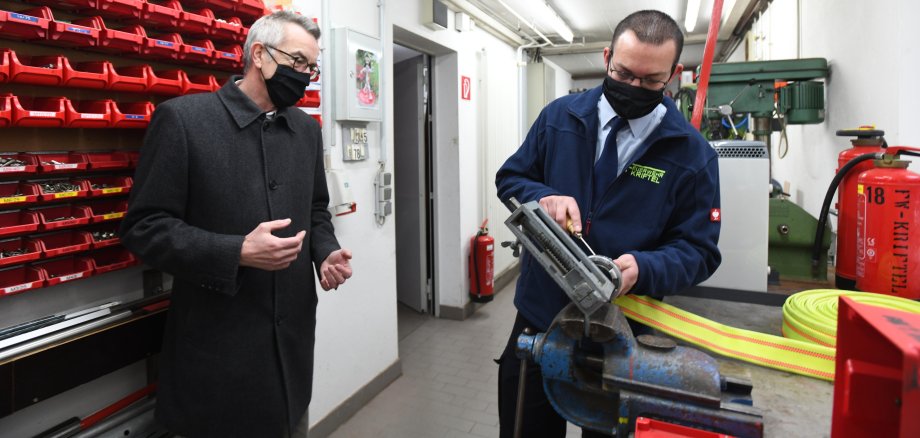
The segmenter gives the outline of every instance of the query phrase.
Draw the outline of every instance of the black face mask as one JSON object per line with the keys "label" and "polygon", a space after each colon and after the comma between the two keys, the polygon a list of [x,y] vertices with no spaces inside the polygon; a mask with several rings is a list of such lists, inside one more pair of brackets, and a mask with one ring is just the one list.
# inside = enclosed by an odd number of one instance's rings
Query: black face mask
{"label": "black face mask", "polygon": [[656,91],[630,85],[626,83],[615,80],[609,76],[606,76],[603,83],[603,88],[604,96],[617,114],[617,115],[626,119],[634,119],[642,117],[650,113],[663,99],[663,89]]}
{"label": "black face mask", "polygon": [[310,83],[310,74],[297,72],[292,68],[286,65],[278,64],[275,73],[271,78],[264,79],[269,97],[278,110],[292,106],[304,96],[305,89]]}

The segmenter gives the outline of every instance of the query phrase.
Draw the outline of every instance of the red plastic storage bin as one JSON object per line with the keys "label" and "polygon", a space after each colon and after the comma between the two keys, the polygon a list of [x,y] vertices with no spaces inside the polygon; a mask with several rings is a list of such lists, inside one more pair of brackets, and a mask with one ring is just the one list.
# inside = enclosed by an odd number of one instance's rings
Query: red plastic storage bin
{"label": "red plastic storage bin", "polygon": [[35,174],[38,170],[38,161],[34,154],[16,153],[0,153],[0,175],[6,176]]}
{"label": "red plastic storage bin", "polygon": [[[36,182],[39,200],[44,201],[49,201],[66,200],[78,198],[83,198],[88,197],[90,189],[89,184],[86,180],[80,179],[64,180],[45,180]],[[61,185],[66,185],[71,188],[61,188]]]}
{"label": "red plastic storage bin", "polygon": [[147,92],[149,76],[151,70],[148,65],[138,65],[121,67],[117,67],[113,65],[110,70],[108,89],[115,91],[138,92]]}
{"label": "red plastic storage bin", "polygon": [[634,438],[731,438],[731,436],[723,434],[707,431],[697,429],[642,417],[637,417]]}
{"label": "red plastic storage bin", "polygon": [[203,7],[215,10],[225,11],[229,12],[233,10],[236,4],[239,0],[187,0],[183,2],[187,7]]}
{"label": "red plastic storage bin", "polygon": [[139,25],[129,25],[122,27],[117,27],[111,28],[106,25],[102,17],[96,16],[73,21],[77,24],[85,26],[93,26],[99,29],[98,44],[91,49],[98,51],[114,53],[122,53],[133,54],[140,53],[141,47],[144,41],[145,34],[143,28]]}
{"label": "red plastic storage bin", "polygon": [[137,259],[133,254],[123,247],[113,247],[91,253],[88,257],[92,262],[95,274],[100,274],[129,267],[137,264]]}
{"label": "red plastic storage bin", "polygon": [[237,37],[237,41],[241,44],[245,43],[245,41],[248,37],[249,29],[248,27],[242,26],[239,33]]}
{"label": "red plastic storage bin", "polygon": [[41,85],[57,86],[62,84],[63,80],[63,62],[61,56],[33,56],[19,55],[14,51],[7,49],[2,49],[6,54],[9,60],[9,81],[14,82]]}
{"label": "red plastic storage bin", "polygon": [[82,25],[75,23],[60,21],[56,21],[51,11],[46,5],[32,11],[37,15],[39,15],[49,20],[49,27],[46,40],[48,44],[67,46],[74,46],[83,48],[97,46],[99,35],[99,28],[97,23],[89,23]]}
{"label": "red plastic storage bin", "polygon": [[154,105],[150,102],[131,102],[127,103],[121,102],[116,102],[113,106],[113,128],[146,128],[149,124],[152,115],[154,110]]}
{"label": "red plastic storage bin", "polygon": [[176,33],[171,33],[159,35],[155,38],[147,36],[145,31],[144,41],[141,46],[141,55],[151,59],[177,59],[180,48],[183,44],[181,36]]}
{"label": "red plastic storage bin", "polygon": [[44,273],[39,270],[29,266],[21,266],[0,271],[0,294],[5,296],[23,292],[29,290],[43,287],[45,282],[44,277]]}
{"label": "red plastic storage bin", "polygon": [[241,33],[244,28],[241,20],[237,17],[231,17],[226,19],[218,18],[208,9],[203,9],[198,13],[210,15],[214,20],[213,25],[209,30],[209,35],[213,40],[217,40],[231,42],[238,42]]}
{"label": "red plastic storage bin", "polygon": [[135,19],[139,18],[143,7],[143,0],[97,0],[96,9],[100,15],[124,20],[131,19]]}
{"label": "red plastic storage bin", "polygon": [[920,436],[920,390],[917,385],[920,362],[920,315],[856,302],[849,297],[841,297],[838,306],[837,345],[831,437],[837,438],[862,437],[897,437],[904,438]]}
{"label": "red plastic storage bin", "polygon": [[7,93],[7,94],[0,95],[0,128],[4,128],[10,126],[12,123],[11,94]]}
{"label": "red plastic storage bin", "polygon": [[0,184],[0,208],[7,208],[13,206],[18,206],[37,202],[39,197],[39,190],[36,184],[27,182],[12,182]]}
{"label": "red plastic storage bin", "polygon": [[32,3],[43,4],[53,6],[62,9],[66,6],[68,11],[80,12],[95,9],[98,0],[28,0]]}
{"label": "red plastic storage bin", "polygon": [[63,66],[63,86],[74,88],[81,88],[104,89],[108,87],[112,66],[108,61],[103,61],[85,62],[73,64],[66,58],[62,58]]}
{"label": "red plastic storage bin", "polygon": [[72,128],[107,128],[111,126],[111,109],[112,101],[108,99],[103,100],[71,101],[65,102],[66,111],[65,122],[65,127]]}
{"label": "red plastic storage bin", "polygon": [[92,245],[92,238],[89,232],[72,230],[68,231],[44,235],[35,237],[41,248],[44,258],[50,258],[73,253],[89,250]]}
{"label": "red plastic storage bin", "polygon": [[209,64],[213,58],[214,48],[213,43],[209,40],[187,40],[180,48],[178,59],[183,61],[204,64]]}
{"label": "red plastic storage bin", "polygon": [[140,152],[138,151],[125,151],[125,154],[129,157],[131,162],[130,167],[132,168],[136,168],[140,157]]}
{"label": "red plastic storage bin", "polygon": [[132,183],[131,177],[122,176],[107,176],[105,177],[93,177],[87,178],[91,196],[96,197],[100,197],[124,194],[129,193]]}
{"label": "red plastic storage bin", "polygon": [[140,21],[145,26],[149,28],[179,29],[179,21],[182,10],[181,4],[175,0],[146,0],[142,5],[140,17]]}
{"label": "red plastic storage bin", "polygon": [[230,70],[237,69],[242,65],[242,57],[243,53],[240,45],[229,45],[231,46],[226,46],[215,49],[212,63],[217,67]]}
{"label": "red plastic storage bin", "polygon": [[186,75],[184,84],[182,94],[189,94],[216,91],[219,87],[216,78],[212,75]]}
{"label": "red plastic storage bin", "polygon": [[33,267],[42,271],[46,281],[46,286],[51,286],[66,282],[87,278],[93,275],[93,270],[92,261],[87,258],[81,257],[69,257],[63,259],[35,264]]}
{"label": "red plastic storage bin", "polygon": [[321,114],[309,114],[310,116],[311,117],[317,121],[322,128],[322,123],[323,123]]}
{"label": "red plastic storage bin", "polygon": [[29,11],[17,12],[0,10],[0,37],[15,40],[26,41],[40,39],[45,39],[48,33],[49,24],[49,20],[40,16],[33,15],[35,10]]}
{"label": "red plastic storage bin", "polygon": [[9,56],[10,50],[6,49],[2,49],[0,52],[0,83],[4,83],[9,80],[10,70],[10,61]]}
{"label": "red plastic storage bin", "polygon": [[187,35],[209,35],[213,26],[215,26],[213,11],[205,8],[197,11],[187,11],[183,10],[180,14],[179,23],[179,27],[180,31]]}
{"label": "red plastic storage bin", "polygon": [[39,153],[33,154],[37,159],[39,166],[39,173],[56,173],[69,172],[88,169],[88,161],[84,153],[70,152],[54,152],[52,153]]}
{"label": "red plastic storage bin", "polygon": [[316,108],[320,106],[320,90],[309,90],[305,92],[304,97],[299,100],[295,105],[299,107]]}
{"label": "red plastic storage bin", "polygon": [[87,229],[91,236],[92,240],[92,248],[97,249],[116,245],[120,243],[120,239],[118,236],[119,225],[117,222],[102,225]]}
{"label": "red plastic storage bin", "polygon": [[0,212],[0,237],[20,234],[35,231],[39,228],[40,220],[39,215],[34,212],[26,210],[12,210]]}
{"label": "red plastic storage bin", "polygon": [[130,165],[130,156],[124,152],[116,151],[111,151],[107,152],[91,152],[85,153],[88,163],[88,169],[92,170],[111,169],[127,169]]}
{"label": "red plastic storage bin", "polygon": [[111,201],[101,201],[92,203],[86,205],[90,209],[91,219],[91,223],[97,223],[122,219],[127,211],[127,200],[113,200]]}
{"label": "red plastic storage bin", "polygon": [[60,206],[31,210],[37,214],[41,229],[46,230],[69,228],[89,224],[91,219],[91,213],[90,209],[84,206],[64,205]]}
{"label": "red plastic storage bin", "polygon": [[148,67],[148,92],[157,94],[176,95],[182,94],[185,74],[182,70],[176,70],[154,71]]}
{"label": "red plastic storage bin", "polygon": [[244,20],[248,18],[251,23],[266,14],[266,11],[263,0],[238,0],[235,7],[235,12],[243,18]]}
{"label": "red plastic storage bin", "polygon": [[[0,241],[0,267],[4,267],[16,264],[20,264],[40,258],[42,253],[39,242],[22,237]],[[22,251],[22,254],[17,255],[1,256],[8,251]]]}
{"label": "red plastic storage bin", "polygon": [[63,97],[55,97],[37,98],[12,96],[10,100],[12,108],[12,116],[13,126],[22,127],[60,127],[64,125],[66,112],[66,106],[67,98]]}

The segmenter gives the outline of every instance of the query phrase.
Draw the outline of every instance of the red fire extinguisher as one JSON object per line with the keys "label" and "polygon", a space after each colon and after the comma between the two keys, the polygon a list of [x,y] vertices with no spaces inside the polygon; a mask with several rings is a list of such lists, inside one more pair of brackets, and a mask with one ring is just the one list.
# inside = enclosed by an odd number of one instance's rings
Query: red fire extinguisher
{"label": "red fire extinguisher", "polygon": [[488,235],[488,230],[487,225],[488,219],[485,219],[476,235],[471,239],[469,257],[468,261],[469,267],[470,296],[472,301],[477,302],[490,302],[493,298],[494,252],[494,239]]}
{"label": "red fire extinguisher", "polygon": [[[837,201],[836,208],[838,212],[835,278],[835,284],[838,289],[854,290],[856,286],[856,194],[857,177],[863,172],[872,168],[872,159],[864,159],[859,161],[843,174],[837,193]],[[837,172],[842,171],[848,163],[862,155],[883,151],[884,142],[883,138],[884,132],[876,129],[872,126],[863,126],[855,130],[838,130],[836,135],[846,137],[857,137],[851,140],[852,147],[841,152],[838,157],[838,165]]]}
{"label": "red fire extinguisher", "polygon": [[907,169],[909,162],[887,153],[883,158],[874,162],[875,168],[860,173],[857,182],[856,225],[856,286],[859,290],[916,299],[920,298],[920,175]]}

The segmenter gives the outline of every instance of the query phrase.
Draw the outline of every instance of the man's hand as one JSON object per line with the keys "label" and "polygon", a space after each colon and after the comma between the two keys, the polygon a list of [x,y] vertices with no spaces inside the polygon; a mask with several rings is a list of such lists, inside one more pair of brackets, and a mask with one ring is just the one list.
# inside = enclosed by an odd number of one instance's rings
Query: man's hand
{"label": "man's hand", "polygon": [[306,234],[303,230],[292,237],[286,238],[280,238],[273,235],[273,231],[282,229],[290,225],[291,219],[284,219],[261,223],[245,237],[241,250],[240,261],[240,266],[251,267],[271,271],[285,269],[296,259],[302,248],[302,244]]}
{"label": "man's hand", "polygon": [[633,255],[629,254],[624,254],[613,261],[621,271],[621,284],[617,296],[621,296],[627,294],[637,282],[639,273],[639,267]]}
{"label": "man's hand", "polygon": [[333,252],[323,261],[320,271],[320,283],[323,289],[327,291],[331,289],[335,289],[353,275],[349,260],[353,257],[351,253],[348,249],[340,249]]}
{"label": "man's hand", "polygon": [[571,219],[573,228],[572,232],[579,233],[582,231],[582,227],[579,208],[574,198],[566,196],[547,196],[539,200],[540,206],[547,212],[550,217],[564,229],[568,230],[567,223],[568,219]]}

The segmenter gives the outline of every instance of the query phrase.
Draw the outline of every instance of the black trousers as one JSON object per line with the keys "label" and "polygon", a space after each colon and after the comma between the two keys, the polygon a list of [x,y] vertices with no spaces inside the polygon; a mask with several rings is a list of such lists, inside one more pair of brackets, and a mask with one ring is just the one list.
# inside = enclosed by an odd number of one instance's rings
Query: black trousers
{"label": "black trousers", "polygon": [[[566,420],[553,409],[544,391],[542,373],[539,365],[528,361],[526,372],[526,382],[521,437],[526,438],[564,438],[566,434]],[[506,347],[498,360],[499,366],[498,401],[500,424],[500,438],[513,438],[520,371],[520,360],[513,351],[518,337],[527,326],[534,330],[534,325],[530,323],[518,313]],[[629,321],[635,335],[652,332],[649,327]],[[582,428],[582,438],[602,438],[611,436]]]}

